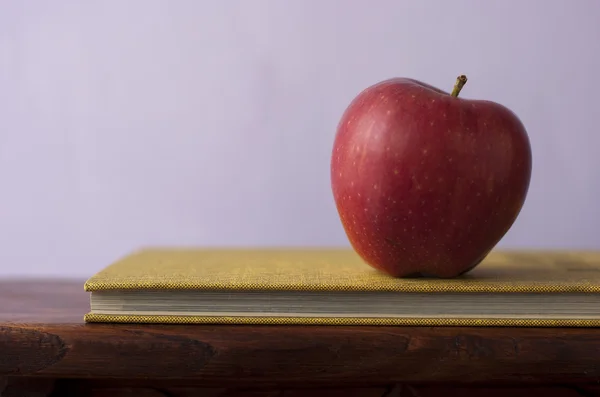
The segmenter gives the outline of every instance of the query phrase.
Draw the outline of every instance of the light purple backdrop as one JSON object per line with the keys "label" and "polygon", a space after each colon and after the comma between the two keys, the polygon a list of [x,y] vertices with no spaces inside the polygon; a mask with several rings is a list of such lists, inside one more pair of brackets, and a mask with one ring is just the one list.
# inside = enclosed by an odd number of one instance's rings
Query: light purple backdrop
{"label": "light purple backdrop", "polygon": [[347,103],[364,87],[392,76],[409,76],[449,90],[458,74],[466,73],[470,79],[461,96],[499,101],[518,113],[530,133],[534,156],[534,167],[529,197],[520,218],[502,242],[502,247],[564,248],[600,248],[600,130],[600,0],[532,1],[266,0],[208,1],[108,0],[89,2],[62,0],[7,0],[0,2],[0,274],[44,274],[88,276],[116,258],[140,246],[155,244],[200,245],[348,245],[335,210],[329,184],[330,149],[337,122]]}

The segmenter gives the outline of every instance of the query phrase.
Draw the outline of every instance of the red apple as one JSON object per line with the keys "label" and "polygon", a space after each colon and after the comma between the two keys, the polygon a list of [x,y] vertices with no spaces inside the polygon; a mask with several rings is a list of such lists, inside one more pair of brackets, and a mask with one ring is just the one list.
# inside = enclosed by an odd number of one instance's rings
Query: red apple
{"label": "red apple", "polygon": [[406,78],[395,78],[380,82],[362,91],[345,110],[337,129],[331,158],[331,185],[338,213],[352,247],[367,264],[394,277],[423,276],[449,278],[461,275],[479,264],[512,226],[523,206],[529,187],[532,165],[532,154],[527,132],[518,117],[509,109],[495,102],[460,98],[458,94],[466,81],[466,76],[460,76],[451,94],[417,80]]}

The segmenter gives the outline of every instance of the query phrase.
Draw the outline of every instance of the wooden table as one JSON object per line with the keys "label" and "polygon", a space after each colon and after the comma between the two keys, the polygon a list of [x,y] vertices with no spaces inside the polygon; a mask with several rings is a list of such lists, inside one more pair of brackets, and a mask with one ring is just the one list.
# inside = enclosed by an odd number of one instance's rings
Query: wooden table
{"label": "wooden table", "polygon": [[581,396],[600,395],[600,329],[448,328],[394,327],[240,326],[165,326],[84,324],[81,317],[88,309],[88,294],[83,291],[83,281],[7,281],[0,282],[0,386],[1,396],[141,396],[362,396],[487,396],[530,396],[537,392],[545,396]]}

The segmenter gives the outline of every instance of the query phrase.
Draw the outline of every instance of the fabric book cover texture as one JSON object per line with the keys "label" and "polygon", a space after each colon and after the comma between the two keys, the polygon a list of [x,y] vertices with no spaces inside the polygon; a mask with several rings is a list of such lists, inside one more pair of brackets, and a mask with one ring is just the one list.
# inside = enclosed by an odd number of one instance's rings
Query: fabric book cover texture
{"label": "fabric book cover texture", "polygon": [[85,290],[91,292],[91,309],[84,319],[89,322],[256,324],[390,325],[455,326],[600,326],[600,252],[538,251],[492,251],[480,265],[465,275],[455,279],[393,278],[369,267],[351,249],[211,249],[189,248],[148,248],[128,255],[95,274],[85,284]]}

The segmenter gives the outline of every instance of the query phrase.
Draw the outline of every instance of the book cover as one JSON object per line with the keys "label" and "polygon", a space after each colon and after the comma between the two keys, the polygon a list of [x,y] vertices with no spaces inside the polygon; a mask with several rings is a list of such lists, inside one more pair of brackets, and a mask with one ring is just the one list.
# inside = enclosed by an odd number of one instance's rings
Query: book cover
{"label": "book cover", "polygon": [[[232,294],[244,291],[299,291],[320,293],[349,292],[361,293],[382,292],[432,294],[440,293],[489,294],[595,294],[600,293],[600,252],[541,251],[492,251],[480,265],[465,275],[452,279],[401,279],[388,276],[366,265],[351,249],[223,249],[155,248],[141,250],[119,260],[92,276],[85,284],[85,290],[91,293],[105,291],[217,291],[228,291]],[[461,318],[449,316],[425,317],[357,317],[273,315],[202,316],[129,314],[125,315],[90,312],[84,316],[87,322],[205,323],[220,324],[311,324],[352,325],[412,325],[435,326],[445,325],[526,326],[599,326],[600,320],[595,318],[562,318],[558,317],[536,318],[480,316],[476,318]]]}

